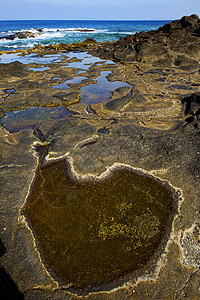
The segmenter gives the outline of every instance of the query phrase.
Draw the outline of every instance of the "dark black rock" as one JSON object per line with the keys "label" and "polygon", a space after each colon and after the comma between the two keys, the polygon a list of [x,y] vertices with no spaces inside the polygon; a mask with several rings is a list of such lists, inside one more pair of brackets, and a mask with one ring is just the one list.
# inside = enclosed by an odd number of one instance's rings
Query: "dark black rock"
{"label": "dark black rock", "polygon": [[[19,292],[17,287],[13,280],[12,279],[9,274],[8,275],[4,269],[0,267],[0,299],[4,300],[20,300],[24,299],[24,298],[23,294]],[[0,257],[4,255],[6,251],[6,249],[1,239],[0,240]]]}
{"label": "dark black rock", "polygon": [[98,135],[99,134],[103,134],[107,135],[110,134],[110,129],[105,127],[103,128],[101,128],[97,130]]}
{"label": "dark black rock", "polygon": [[200,21],[198,16],[194,14],[190,16],[185,16],[181,19],[166,24],[155,31],[144,32],[144,31],[135,34],[120,38],[119,41],[103,43],[99,43],[98,48],[94,49],[99,56],[103,58],[119,60],[120,61],[137,61],[154,65],[172,66],[174,65],[182,68],[186,67],[186,69],[199,66],[200,54],[199,40],[200,34]]}
{"label": "dark black rock", "polygon": [[95,115],[98,115],[96,111],[90,106],[92,105],[88,105],[86,108],[86,111],[87,113],[91,113]]}
{"label": "dark black rock", "polygon": [[192,16],[186,16],[182,17],[180,22],[183,28],[186,28],[191,27],[196,28],[200,25],[199,22],[199,17],[195,14],[190,15]]}
{"label": "dark black rock", "polygon": [[4,255],[6,251],[5,247],[1,239],[0,240],[0,257]]}
{"label": "dark black rock", "polygon": [[24,299],[24,298],[23,294],[19,292],[17,287],[13,280],[12,279],[6,272],[3,268],[0,268],[0,297],[2,300],[6,299],[11,300],[20,300]]}
{"label": "dark black rock", "polygon": [[197,93],[193,93],[193,94],[182,99],[182,103],[185,104],[185,115],[189,115],[187,114],[198,116],[200,113],[200,92],[195,92]]}
{"label": "dark black rock", "polygon": [[1,36],[0,39],[13,40],[16,38],[16,35],[8,35],[4,36]]}

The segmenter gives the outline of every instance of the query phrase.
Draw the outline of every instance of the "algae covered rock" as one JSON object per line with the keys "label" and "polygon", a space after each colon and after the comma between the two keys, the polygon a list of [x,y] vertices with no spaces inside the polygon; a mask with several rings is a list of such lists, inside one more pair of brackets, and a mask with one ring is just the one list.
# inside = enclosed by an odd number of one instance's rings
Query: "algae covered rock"
{"label": "algae covered rock", "polygon": [[169,230],[166,225],[170,222],[177,209],[177,202],[170,187],[152,177],[136,172],[130,168],[119,167],[108,175],[101,178],[79,179],[72,175],[69,164],[64,160],[59,160],[45,165],[38,169],[28,200],[23,210],[26,217],[34,230],[38,246],[48,267],[53,270],[57,277],[74,286],[81,289],[105,284],[146,265],[165,240]]}

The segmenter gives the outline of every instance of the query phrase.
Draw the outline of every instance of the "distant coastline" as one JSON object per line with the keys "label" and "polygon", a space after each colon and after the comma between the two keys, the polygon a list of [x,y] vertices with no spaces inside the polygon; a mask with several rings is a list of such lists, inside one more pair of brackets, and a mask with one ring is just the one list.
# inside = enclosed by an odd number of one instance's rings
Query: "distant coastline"
{"label": "distant coastline", "polygon": [[8,20],[6,21],[0,21],[0,51],[10,51],[18,49],[25,49],[34,47],[38,45],[46,45],[53,44],[53,45],[61,43],[72,44],[77,42],[81,42],[88,38],[92,38],[99,42],[116,41],[120,38],[129,35],[134,34],[137,32],[144,31],[155,30],[167,23],[169,20],[120,21],[98,20],[97,21],[85,20],[57,20],[26,20],[28,21],[20,20]]}

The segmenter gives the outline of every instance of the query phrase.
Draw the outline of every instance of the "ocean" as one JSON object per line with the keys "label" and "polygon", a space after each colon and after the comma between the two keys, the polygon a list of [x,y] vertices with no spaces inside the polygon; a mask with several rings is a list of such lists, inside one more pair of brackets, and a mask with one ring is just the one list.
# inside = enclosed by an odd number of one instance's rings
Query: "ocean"
{"label": "ocean", "polygon": [[[0,51],[4,50],[9,51],[19,49],[31,48],[37,45],[43,45],[63,43],[73,43],[80,42],[88,38],[96,39],[98,42],[115,41],[124,36],[138,32],[143,31],[155,30],[167,23],[171,20],[161,21],[157,20],[133,21],[108,21],[104,20],[100,21],[84,20],[79,21],[77,20],[40,20],[26,20],[28,21],[20,20],[12,21],[0,21]],[[29,31],[29,37],[24,37],[19,35],[26,31]]]}
{"label": "ocean", "polygon": [[[142,31],[155,30],[169,21],[60,21],[46,21],[38,21],[0,21],[0,50],[10,51],[18,49],[22,49],[31,48],[37,45],[43,45],[63,43],[73,43],[80,42],[88,38],[92,38],[100,42],[111,41],[115,41],[122,37]],[[45,74],[52,74],[52,78],[52,82],[47,88],[54,89],[55,93],[68,90],[71,84],[84,81],[88,77],[84,77],[84,72],[88,70],[94,64],[103,62],[100,58],[91,56],[86,52],[68,52],[66,58],[61,54],[45,55],[41,57],[30,55],[21,56],[15,53],[0,55],[0,63],[9,63],[15,61],[19,61],[25,64],[35,63],[40,65],[29,69],[35,72],[44,71]],[[27,128],[35,128],[47,120],[69,118],[69,111],[62,106],[56,107],[47,107],[29,106],[25,109],[20,109],[6,112],[5,116],[1,119],[0,123],[9,131],[16,131]],[[89,105],[108,100],[111,96],[111,92],[115,89],[120,87],[129,85],[125,82],[118,81],[110,82],[107,77],[110,72],[106,71],[102,71],[96,79],[96,83],[80,87],[81,95],[81,102]],[[53,62],[54,64],[61,63],[64,58],[69,60],[60,68],[77,68],[77,75],[81,75],[70,80],[63,80],[58,73],[54,74],[49,65]],[[13,83],[6,91],[11,98],[16,92],[17,88]],[[79,60],[77,61],[70,61],[71,57]],[[112,61],[104,61],[104,63],[112,64]],[[58,84],[54,83],[53,79],[58,80]]]}

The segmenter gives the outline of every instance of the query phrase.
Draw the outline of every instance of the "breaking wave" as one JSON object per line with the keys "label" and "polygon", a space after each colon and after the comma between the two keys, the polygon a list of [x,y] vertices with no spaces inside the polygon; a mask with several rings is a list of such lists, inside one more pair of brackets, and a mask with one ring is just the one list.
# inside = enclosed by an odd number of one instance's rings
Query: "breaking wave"
{"label": "breaking wave", "polygon": [[156,29],[160,26],[164,25],[167,21],[63,21],[38,21],[0,21],[0,50],[8,50],[26,48],[31,48],[37,45],[43,45],[65,43],[72,43],[81,42],[88,38],[96,39],[98,42],[115,41],[122,37],[135,33],[142,30],[149,30]]}

